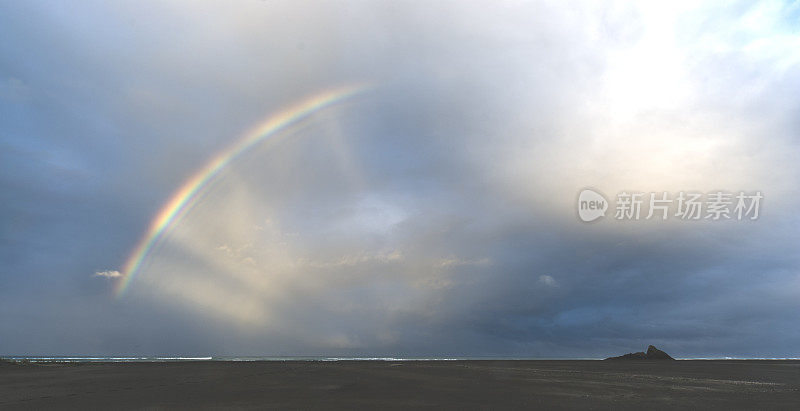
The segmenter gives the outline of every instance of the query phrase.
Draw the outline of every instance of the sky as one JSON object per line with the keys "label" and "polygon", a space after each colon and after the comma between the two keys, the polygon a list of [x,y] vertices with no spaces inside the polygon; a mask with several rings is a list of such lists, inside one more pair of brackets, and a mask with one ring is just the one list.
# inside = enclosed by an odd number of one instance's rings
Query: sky
{"label": "sky", "polygon": [[[0,355],[195,355],[598,358],[641,350],[651,343],[676,357],[799,357],[800,335],[800,192],[800,1],[708,2],[470,1],[108,1],[58,2],[0,0],[0,325]],[[762,194],[758,219],[678,219],[615,219],[614,205],[619,193],[719,192]],[[604,218],[588,223],[579,219],[576,198],[589,187],[613,204]]]}

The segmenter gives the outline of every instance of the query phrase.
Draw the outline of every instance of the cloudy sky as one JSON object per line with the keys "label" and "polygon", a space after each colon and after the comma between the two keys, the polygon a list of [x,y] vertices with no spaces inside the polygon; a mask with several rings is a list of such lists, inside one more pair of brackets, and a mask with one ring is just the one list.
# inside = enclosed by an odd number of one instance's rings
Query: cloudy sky
{"label": "cloudy sky", "polygon": [[[704,3],[695,2],[343,1],[120,1],[42,2],[1,0],[0,5],[0,345],[0,355],[235,355],[600,357],[657,346],[678,357],[799,357],[800,335],[800,192],[800,3],[787,1]],[[677,218],[623,221],[613,218],[615,197],[622,192],[762,192],[758,218],[685,221]],[[355,87],[359,92],[309,112],[232,157],[166,226],[133,274],[126,265],[158,216],[187,183],[264,121],[340,87]],[[606,217],[588,224],[578,219],[576,197],[589,186],[613,202]]]}

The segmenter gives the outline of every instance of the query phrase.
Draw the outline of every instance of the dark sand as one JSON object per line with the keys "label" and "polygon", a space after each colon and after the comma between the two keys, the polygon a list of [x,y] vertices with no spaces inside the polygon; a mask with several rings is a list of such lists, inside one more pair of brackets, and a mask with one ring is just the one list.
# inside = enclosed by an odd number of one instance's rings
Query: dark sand
{"label": "dark sand", "polygon": [[800,409],[800,361],[615,361],[450,361],[394,362],[347,361],[335,362],[237,362],[32,364],[28,365],[0,364],[0,409],[71,408],[75,409],[210,408],[381,408],[410,408],[495,409],[499,408],[642,409],[686,408],[697,409]]}

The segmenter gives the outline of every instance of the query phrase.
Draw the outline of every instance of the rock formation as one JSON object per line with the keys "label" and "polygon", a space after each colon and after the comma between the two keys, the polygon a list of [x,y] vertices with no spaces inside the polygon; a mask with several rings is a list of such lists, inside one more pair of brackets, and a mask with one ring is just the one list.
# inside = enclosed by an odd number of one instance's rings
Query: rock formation
{"label": "rock formation", "polygon": [[629,353],[621,356],[606,358],[606,360],[675,360],[670,355],[652,345],[649,345],[646,352],[641,352]]}

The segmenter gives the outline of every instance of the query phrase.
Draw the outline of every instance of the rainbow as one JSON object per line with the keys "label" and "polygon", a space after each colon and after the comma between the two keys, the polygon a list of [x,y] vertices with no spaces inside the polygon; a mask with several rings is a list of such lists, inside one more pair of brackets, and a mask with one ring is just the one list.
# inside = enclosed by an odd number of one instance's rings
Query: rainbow
{"label": "rainbow", "polygon": [[317,94],[283,110],[268,118],[216,156],[184,183],[170,198],[153,219],[148,229],[126,261],[123,267],[123,276],[115,286],[115,295],[122,296],[136,275],[145,259],[166,230],[183,216],[197,199],[200,192],[230,163],[239,156],[265,139],[276,134],[289,126],[307,118],[314,113],[370,89],[368,84],[361,83],[336,88]]}

